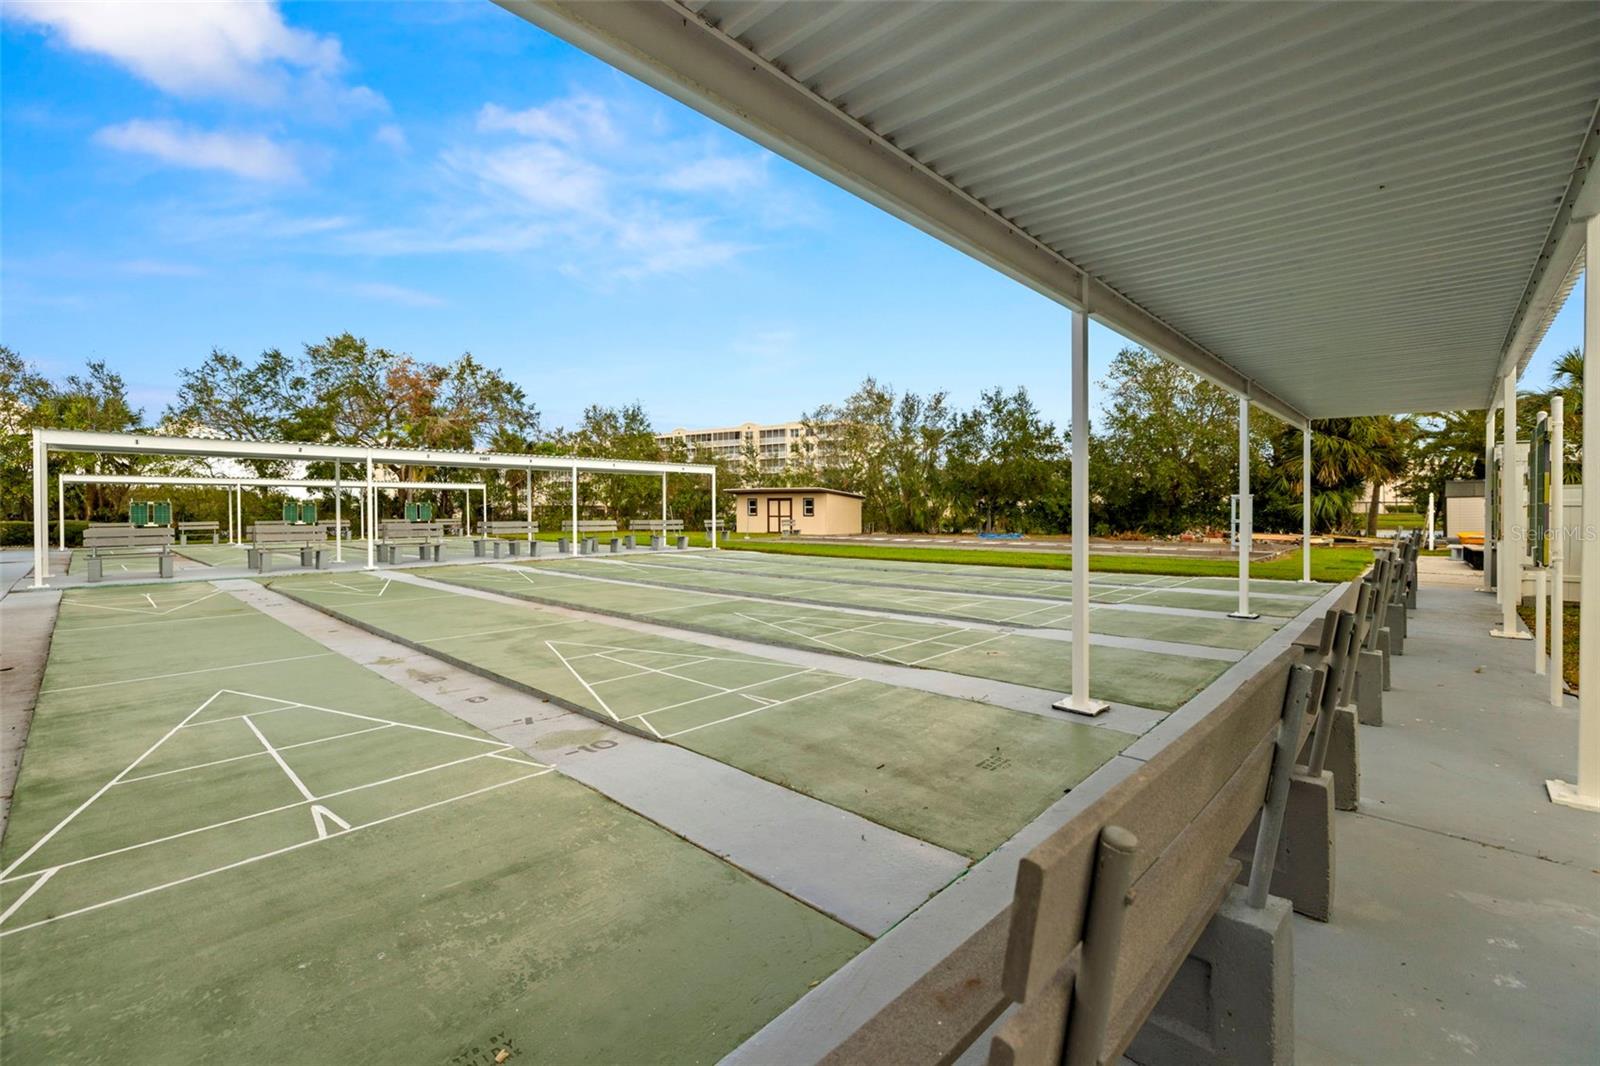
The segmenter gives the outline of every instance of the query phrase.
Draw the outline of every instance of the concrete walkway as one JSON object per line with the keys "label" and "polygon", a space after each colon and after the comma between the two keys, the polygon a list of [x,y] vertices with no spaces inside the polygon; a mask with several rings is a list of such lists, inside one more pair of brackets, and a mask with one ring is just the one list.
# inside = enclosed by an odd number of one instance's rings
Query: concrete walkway
{"label": "concrete walkway", "polygon": [[1393,659],[1393,690],[1385,694],[1383,727],[1361,727],[1361,809],[1336,818],[1337,875],[1332,923],[1295,918],[1296,1048],[1300,1063],[1594,1063],[1600,1055],[1600,816],[1554,806],[1546,800],[1543,781],[1575,772],[1576,698],[1558,710],[1547,703],[1547,679],[1533,674],[1531,644],[1488,637],[1499,616],[1493,596],[1473,591],[1479,575],[1444,559],[1424,559],[1419,607],[1411,616],[1405,656]]}

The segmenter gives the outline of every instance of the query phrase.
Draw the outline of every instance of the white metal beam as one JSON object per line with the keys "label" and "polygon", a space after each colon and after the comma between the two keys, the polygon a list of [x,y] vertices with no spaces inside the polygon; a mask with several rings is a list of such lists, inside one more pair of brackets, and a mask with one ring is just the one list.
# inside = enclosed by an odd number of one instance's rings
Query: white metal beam
{"label": "white metal beam", "polygon": [[484,452],[465,452],[423,449],[381,448],[310,443],[234,441],[163,436],[154,434],[126,434],[50,429],[35,430],[36,437],[45,441],[49,451],[303,461],[327,460],[366,461],[382,464],[434,466],[464,469],[523,469],[564,471],[575,467],[583,471],[648,474],[667,473],[709,475],[714,467],[702,465]]}

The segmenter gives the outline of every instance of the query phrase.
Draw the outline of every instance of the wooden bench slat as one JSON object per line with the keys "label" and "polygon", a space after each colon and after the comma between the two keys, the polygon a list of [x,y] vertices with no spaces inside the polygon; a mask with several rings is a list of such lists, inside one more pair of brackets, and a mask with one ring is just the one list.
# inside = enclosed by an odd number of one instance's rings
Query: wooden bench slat
{"label": "wooden bench slat", "polygon": [[[1012,938],[1007,954],[1005,988],[1010,998],[1021,1003],[1034,993],[1034,985],[1048,981],[1059,963],[1081,938],[1099,828],[1114,823],[1137,835],[1140,845],[1134,872],[1136,882],[1201,809],[1224,787],[1240,764],[1240,753],[1252,751],[1261,738],[1275,736],[1294,652],[1287,652],[1243,684],[1217,708],[1065,826],[1033,849],[1019,865]],[[1237,837],[1223,849],[1229,852]]]}
{"label": "wooden bench slat", "polygon": [[[1124,928],[1111,1015],[1106,1034],[1106,1055],[1114,1060],[1133,1039],[1194,942],[1182,940],[1191,925],[1196,939],[1240,869],[1231,853],[1264,801],[1276,737],[1270,734],[1262,739],[1215,797],[1133,885],[1131,903]],[[1215,899],[1196,900],[1196,889],[1207,885],[1216,889]]]}

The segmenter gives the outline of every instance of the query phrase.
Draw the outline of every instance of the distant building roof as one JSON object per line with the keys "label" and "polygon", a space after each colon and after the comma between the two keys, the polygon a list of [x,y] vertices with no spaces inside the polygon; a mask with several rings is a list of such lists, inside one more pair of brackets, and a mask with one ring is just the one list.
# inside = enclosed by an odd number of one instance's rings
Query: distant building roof
{"label": "distant building roof", "polygon": [[799,493],[832,494],[861,499],[865,499],[863,494],[831,488],[812,486],[775,486],[769,487],[748,486],[739,488],[727,489],[726,493],[735,494],[778,493]]}

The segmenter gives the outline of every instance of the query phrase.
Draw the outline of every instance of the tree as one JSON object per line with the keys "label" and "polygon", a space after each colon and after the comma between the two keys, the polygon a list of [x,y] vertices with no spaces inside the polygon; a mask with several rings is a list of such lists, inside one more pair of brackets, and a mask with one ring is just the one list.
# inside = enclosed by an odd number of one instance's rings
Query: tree
{"label": "tree", "polygon": [[1197,529],[1218,529],[1226,522],[1229,495],[1237,491],[1237,401],[1230,393],[1175,364],[1143,349],[1129,348],[1118,351],[1102,384],[1108,391],[1102,431],[1098,436],[1092,466],[1094,491],[1102,522],[1113,530],[1137,530],[1160,535],[1174,535]]}
{"label": "tree", "polygon": [[[1320,531],[1340,530],[1353,524],[1357,499],[1364,486],[1370,491],[1367,519],[1367,536],[1375,536],[1379,488],[1404,477],[1412,462],[1417,431],[1415,421],[1407,416],[1367,416],[1312,421],[1313,529]],[[1278,423],[1272,432],[1269,456],[1261,480],[1266,498],[1263,510],[1271,524],[1283,523],[1292,514],[1294,528],[1299,526],[1302,456],[1300,429]]]}
{"label": "tree", "polygon": [[1054,528],[1060,500],[1067,496],[1067,475],[1062,438],[1051,423],[1044,420],[1023,387],[1009,394],[997,387],[982,392],[978,405],[957,417],[950,435],[947,469],[952,499],[958,515],[964,513],[979,521],[984,530],[1040,531]]}
{"label": "tree", "polygon": [[[32,411],[23,418],[29,425],[73,430],[124,433],[140,429],[144,413],[129,403],[124,380],[103,361],[89,361],[83,373],[70,375],[58,385],[52,385],[26,371],[17,380],[31,392]],[[68,496],[69,509],[76,509],[84,519],[111,518],[124,504],[130,492],[127,487],[92,485],[77,486]],[[94,473],[127,474],[135,468],[129,456],[66,452],[53,460],[56,473]],[[21,477],[26,478],[31,456],[21,466]],[[31,504],[31,487],[26,495]],[[14,363],[8,373],[16,373]]]}

